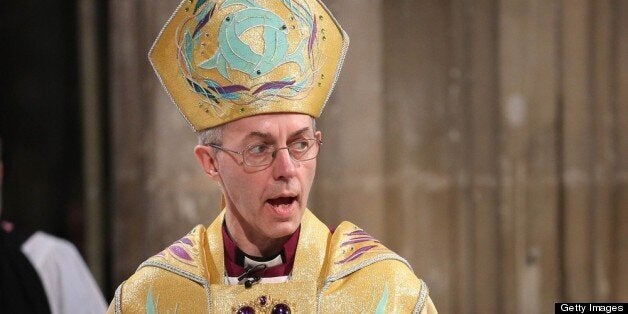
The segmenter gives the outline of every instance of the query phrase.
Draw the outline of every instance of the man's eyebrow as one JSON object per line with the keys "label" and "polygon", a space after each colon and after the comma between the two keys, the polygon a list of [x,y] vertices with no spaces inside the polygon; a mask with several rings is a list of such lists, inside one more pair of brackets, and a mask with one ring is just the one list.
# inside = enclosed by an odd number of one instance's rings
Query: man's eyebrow
{"label": "man's eyebrow", "polygon": [[[246,135],[245,139],[256,138],[260,138],[266,140],[272,140],[273,136],[269,133],[262,132],[258,131],[253,131]],[[291,139],[299,136],[312,129],[309,127],[305,127],[303,128],[298,130],[289,135],[289,139]]]}
{"label": "man's eyebrow", "polygon": [[304,133],[305,133],[311,129],[310,127],[305,127],[301,129],[292,133],[289,137],[290,138],[294,138],[303,134]]}
{"label": "man's eyebrow", "polygon": [[251,131],[245,138],[245,139],[254,138],[261,138],[267,140],[273,139],[272,138],[272,136],[268,133],[261,132],[257,131]]}

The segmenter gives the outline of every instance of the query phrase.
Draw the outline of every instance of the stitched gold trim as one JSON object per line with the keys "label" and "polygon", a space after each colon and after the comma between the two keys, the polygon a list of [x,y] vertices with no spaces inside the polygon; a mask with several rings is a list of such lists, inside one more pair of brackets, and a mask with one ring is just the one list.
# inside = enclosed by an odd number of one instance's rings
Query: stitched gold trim
{"label": "stitched gold trim", "polygon": [[[147,55],[150,63],[162,86],[171,100],[172,104],[176,104],[172,95],[168,89],[167,89],[162,77],[157,70],[153,61],[150,56],[155,48],[159,39],[161,38],[162,34],[167,27],[171,22],[185,2],[182,1],[177,7],[160,30],[158,35],[151,46]],[[188,124],[197,132],[202,130],[197,130],[191,122],[180,109],[177,108],[178,110]]]}
{"label": "stitched gold trim", "polygon": [[425,302],[429,293],[429,289],[425,282],[421,279],[419,279],[421,283],[421,289],[420,293],[419,298],[415,306],[413,313],[420,313],[420,312],[423,308],[425,306]]}
{"label": "stitched gold trim", "polygon": [[319,117],[325,108],[330,97],[336,86],[336,84],[344,64],[344,61],[349,47],[350,39],[348,35],[339,23],[335,17],[323,2],[319,0],[319,2],[322,7],[328,14],[333,20],[339,29],[342,35],[343,39],[342,45],[341,52],[337,69],[335,73],[334,79],[331,85],[328,93],[323,103],[319,112]]}
{"label": "stitched gold trim", "polygon": [[122,313],[121,308],[121,292],[124,282],[117,287],[117,288],[114,295],[114,311],[116,314],[120,314]]}

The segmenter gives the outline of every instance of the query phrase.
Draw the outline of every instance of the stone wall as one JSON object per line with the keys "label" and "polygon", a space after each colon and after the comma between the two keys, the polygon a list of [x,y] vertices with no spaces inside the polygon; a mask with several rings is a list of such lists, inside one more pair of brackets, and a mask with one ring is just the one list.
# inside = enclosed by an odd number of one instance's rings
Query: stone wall
{"label": "stone wall", "polygon": [[[327,4],[352,38],[349,54],[335,92],[317,125],[325,134],[310,208],[331,226],[347,219],[361,226],[410,261],[416,271],[428,284],[437,307],[444,313],[548,312],[556,300],[591,301],[616,301],[628,299],[628,284],[618,279],[628,275],[628,200],[627,195],[628,161],[628,1],[527,1],[505,0],[466,1],[364,0],[327,0]],[[150,45],[178,1],[114,0],[110,1],[110,120],[112,187],[112,266],[114,286],[132,273],[140,262],[163,248],[197,224],[208,224],[219,211],[219,189],[202,174],[191,153],[197,139],[153,75],[146,56]]]}

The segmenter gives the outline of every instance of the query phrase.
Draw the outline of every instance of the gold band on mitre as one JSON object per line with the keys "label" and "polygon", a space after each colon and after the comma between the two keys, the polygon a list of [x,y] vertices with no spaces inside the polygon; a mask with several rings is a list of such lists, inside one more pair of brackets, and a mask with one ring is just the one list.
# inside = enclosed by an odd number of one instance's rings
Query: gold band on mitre
{"label": "gold band on mitre", "polygon": [[196,132],[251,115],[285,112],[301,113],[319,117],[332,91],[339,74],[348,46],[349,38],[323,3],[319,0],[183,0],[175,11],[158,36],[149,53],[150,60],[159,78],[173,101]]}

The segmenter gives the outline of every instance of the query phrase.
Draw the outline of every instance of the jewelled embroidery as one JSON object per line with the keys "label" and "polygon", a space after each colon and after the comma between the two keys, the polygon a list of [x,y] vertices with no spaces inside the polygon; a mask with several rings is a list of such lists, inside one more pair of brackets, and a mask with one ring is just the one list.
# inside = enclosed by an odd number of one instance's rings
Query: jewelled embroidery
{"label": "jewelled embroidery", "polygon": [[269,314],[290,314],[293,310],[285,300],[281,301],[273,299],[269,296],[263,295],[254,300],[237,306],[232,307],[232,312],[239,314],[252,314],[256,313]]}
{"label": "jewelled embroidery", "polygon": [[[177,30],[178,56],[181,73],[185,78],[192,91],[201,96],[201,102],[198,107],[219,117],[227,116],[235,105],[243,106],[250,105],[262,106],[273,100],[288,99],[298,99],[306,96],[306,92],[313,86],[322,65],[323,57],[319,52],[317,42],[318,35],[317,20],[305,0],[279,0],[291,13],[290,21],[286,21],[277,14],[261,6],[254,0],[199,1],[194,7],[191,17],[187,18]],[[213,35],[204,32],[204,27],[220,16],[217,38],[217,49],[210,55],[206,55],[204,40]],[[288,63],[295,63],[299,70],[288,71],[283,78],[276,80],[264,80],[259,78]],[[218,77],[211,79],[197,72],[206,70],[216,70],[229,84],[217,83]],[[261,32],[261,39],[254,41],[261,46],[256,48],[245,40],[251,31]],[[289,32],[298,32],[301,39],[290,52]],[[234,78],[234,70],[249,78],[245,80]],[[201,56],[195,53],[201,50]]]}

